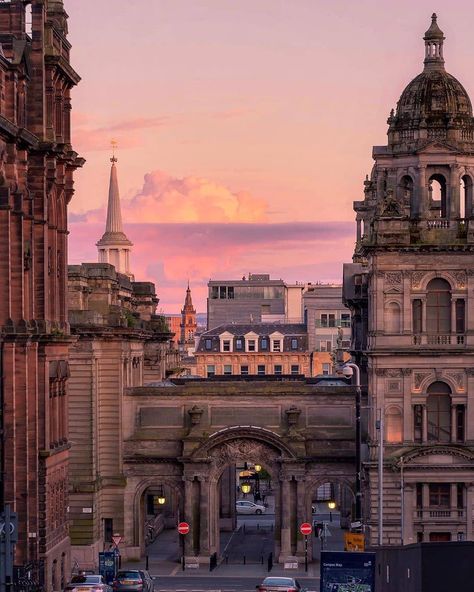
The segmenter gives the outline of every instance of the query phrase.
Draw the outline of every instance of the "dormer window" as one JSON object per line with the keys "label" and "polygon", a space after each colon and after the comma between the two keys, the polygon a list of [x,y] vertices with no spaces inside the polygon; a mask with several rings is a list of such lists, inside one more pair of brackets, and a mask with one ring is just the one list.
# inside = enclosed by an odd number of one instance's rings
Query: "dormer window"
{"label": "dormer window", "polygon": [[223,340],[222,343],[222,351],[225,352],[230,352],[231,350],[231,344],[230,340]]}
{"label": "dormer window", "polygon": [[251,352],[255,352],[256,350],[256,340],[254,339],[249,339],[247,343],[247,351]]}
{"label": "dormer window", "polygon": [[292,338],[291,341],[291,350],[297,350],[298,348],[298,339],[296,338]]}
{"label": "dormer window", "polygon": [[260,349],[265,351],[268,350],[269,345],[269,341],[268,338],[264,337],[261,340],[260,345]]}
{"label": "dormer window", "polygon": [[206,338],[205,341],[205,349],[209,351],[210,350],[212,350],[212,339],[208,338]]}
{"label": "dormer window", "polygon": [[281,352],[281,340],[275,339],[272,343],[272,351],[275,352]]}
{"label": "dormer window", "polygon": [[241,338],[237,338],[235,343],[236,349],[236,350],[241,351],[243,350],[243,339]]}

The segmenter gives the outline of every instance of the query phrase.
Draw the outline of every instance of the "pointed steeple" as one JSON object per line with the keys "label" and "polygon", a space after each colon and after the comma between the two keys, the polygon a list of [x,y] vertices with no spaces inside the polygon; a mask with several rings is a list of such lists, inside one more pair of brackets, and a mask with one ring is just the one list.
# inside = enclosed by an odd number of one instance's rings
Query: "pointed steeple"
{"label": "pointed steeple", "polygon": [[[181,312],[180,335],[180,341],[181,347],[190,346],[194,346],[194,337],[196,333],[197,326],[196,317],[196,311],[193,306],[190,286],[188,281],[184,305]],[[190,352],[189,347],[188,348],[188,352]]]}
{"label": "pointed steeple", "polygon": [[129,266],[129,261],[130,247],[134,245],[127,237],[123,230],[121,211],[119,190],[116,164],[118,161],[115,155],[115,143],[112,143],[113,147],[113,154],[111,160],[111,166],[109,188],[106,225],[105,232],[97,244],[99,255],[99,262],[109,263],[115,266],[117,272],[127,275],[133,279],[133,275],[130,271]]}
{"label": "pointed steeple", "polygon": [[185,299],[184,306],[182,310],[182,313],[194,313],[196,312],[193,306],[192,300],[191,291],[189,283],[189,279],[188,282]]}

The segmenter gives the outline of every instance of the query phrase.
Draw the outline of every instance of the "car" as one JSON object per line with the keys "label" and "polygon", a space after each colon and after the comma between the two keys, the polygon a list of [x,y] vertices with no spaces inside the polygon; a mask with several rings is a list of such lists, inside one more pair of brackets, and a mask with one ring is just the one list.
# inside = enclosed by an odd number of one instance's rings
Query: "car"
{"label": "car", "polygon": [[285,577],[266,577],[261,584],[257,585],[256,588],[259,592],[304,592],[305,589],[301,587],[301,586],[297,579],[293,578]]}
{"label": "car", "polygon": [[152,579],[148,572],[144,570],[119,570],[112,584],[113,590],[115,592],[127,592],[125,591],[134,592],[153,592],[154,588],[154,584]]}
{"label": "car", "polygon": [[259,515],[263,514],[266,510],[265,506],[261,504],[257,504],[253,502],[245,500],[238,500],[236,503],[236,512],[239,514],[254,514]]}
{"label": "car", "polygon": [[65,588],[63,592],[112,592],[112,588],[105,582],[102,575],[81,573],[72,577],[70,581]]}

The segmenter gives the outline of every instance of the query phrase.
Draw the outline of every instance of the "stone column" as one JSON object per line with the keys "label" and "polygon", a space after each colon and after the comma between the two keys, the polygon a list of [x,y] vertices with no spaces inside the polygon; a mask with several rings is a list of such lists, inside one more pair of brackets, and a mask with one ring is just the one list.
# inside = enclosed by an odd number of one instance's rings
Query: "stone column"
{"label": "stone column", "polygon": [[199,509],[200,521],[199,546],[199,555],[202,557],[210,557],[210,532],[209,528],[210,524],[210,513],[211,509],[210,504],[210,487],[209,480],[204,477],[199,477],[200,489]]}
{"label": "stone column", "polygon": [[281,538],[280,536],[281,545],[280,558],[285,558],[291,555],[291,536],[290,513],[290,487],[288,479],[285,477],[280,484],[280,501],[281,523]]}
{"label": "stone column", "polygon": [[414,488],[413,484],[405,484],[403,492],[404,498],[404,505],[403,528],[403,539],[402,544],[410,544],[416,542],[414,539],[413,525],[415,508],[414,497]]}
{"label": "stone column", "polygon": [[419,201],[417,210],[417,214],[426,215],[428,208],[428,196],[426,176],[426,166],[419,166]]}
{"label": "stone column", "polygon": [[468,482],[466,485],[465,511],[466,513],[466,540],[473,540],[473,522],[472,518],[474,503],[474,483]]}
{"label": "stone column", "polygon": [[422,442],[425,443],[428,441],[428,428],[427,411],[427,407],[425,403],[423,406],[422,404]]}
{"label": "stone column", "polygon": [[304,536],[299,531],[299,526],[304,522],[312,522],[312,516],[307,516],[306,499],[306,483],[303,476],[297,476],[296,499],[296,514],[297,518],[295,527],[297,530],[297,547],[296,551],[298,556],[304,557]]}
{"label": "stone column", "polygon": [[451,519],[456,519],[458,514],[457,513],[458,508],[457,507],[457,483],[451,483],[450,486],[450,503]]}
{"label": "stone column", "polygon": [[188,534],[184,536],[184,548],[186,557],[191,557],[195,556],[194,539],[194,529],[195,527],[193,519],[194,498],[194,478],[190,476],[183,477],[185,481],[184,504],[184,519],[190,526],[190,530]]}
{"label": "stone column", "polygon": [[457,405],[453,404],[451,406],[451,437],[450,439],[453,443],[457,441],[456,426],[457,423],[456,418]]}

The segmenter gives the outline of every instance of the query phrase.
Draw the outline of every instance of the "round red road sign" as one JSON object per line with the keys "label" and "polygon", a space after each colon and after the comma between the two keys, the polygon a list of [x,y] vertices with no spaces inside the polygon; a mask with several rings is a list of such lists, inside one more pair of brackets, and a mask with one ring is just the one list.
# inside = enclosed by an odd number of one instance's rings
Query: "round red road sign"
{"label": "round red road sign", "polygon": [[182,522],[178,524],[178,529],[177,527],[179,534],[180,534],[184,535],[189,533],[190,528],[189,524],[185,522]]}
{"label": "round red road sign", "polygon": [[302,523],[300,526],[300,532],[305,536],[307,536],[311,534],[312,532],[312,527],[310,523]]}

